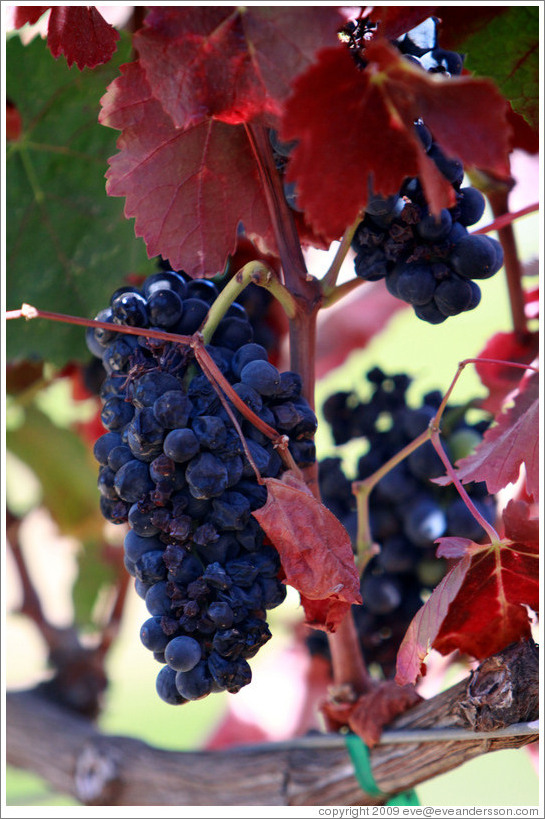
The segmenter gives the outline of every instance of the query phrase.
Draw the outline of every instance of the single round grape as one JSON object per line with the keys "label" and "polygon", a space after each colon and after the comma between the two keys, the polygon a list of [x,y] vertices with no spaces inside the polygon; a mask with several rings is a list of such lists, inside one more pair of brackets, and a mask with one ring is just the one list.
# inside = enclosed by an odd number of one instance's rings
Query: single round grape
{"label": "single round grape", "polygon": [[192,403],[188,396],[180,390],[166,390],[157,398],[153,404],[153,412],[158,422],[166,429],[172,429],[183,428],[187,426],[192,409]]}
{"label": "single round grape", "polygon": [[485,209],[486,203],[484,196],[480,191],[473,187],[462,187],[460,190],[460,199],[458,204],[459,210],[458,222],[467,227],[476,224],[482,217]]}
{"label": "single round grape", "polygon": [[108,457],[111,451],[115,447],[120,446],[122,442],[121,437],[117,432],[107,432],[97,439],[93,447],[93,453],[95,458],[100,464],[105,466],[108,465]]}
{"label": "single round grape", "polygon": [[168,329],[181,320],[184,307],[182,299],[177,292],[171,289],[155,290],[148,298],[148,306],[151,325]]}
{"label": "single round grape", "polygon": [[165,658],[168,665],[176,671],[188,672],[198,664],[202,656],[201,646],[198,641],[188,636],[179,636],[169,641],[164,650]]}
{"label": "single round grape", "polygon": [[149,313],[147,300],[138,292],[130,292],[124,291],[112,300],[111,304],[114,322],[120,324],[124,324],[129,326],[144,327],[148,326],[149,322]]}
{"label": "single round grape", "polygon": [[120,397],[112,396],[104,402],[101,413],[101,420],[103,424],[108,430],[115,431],[122,429],[130,422],[134,414],[134,408],[131,403]]}
{"label": "single round grape", "polygon": [[187,700],[180,694],[176,685],[176,673],[170,667],[166,666],[160,670],[157,676],[156,683],[156,689],[157,693],[162,700],[168,704],[173,705],[179,705],[184,704]]}
{"label": "single round grape", "polygon": [[126,555],[131,561],[135,563],[148,551],[161,550],[165,550],[165,544],[160,541],[157,537],[152,536],[146,537],[139,535],[133,530],[129,530],[125,536],[124,543],[124,550]]}
{"label": "single round grape", "polygon": [[227,469],[221,461],[210,453],[204,452],[192,459],[187,468],[186,472],[186,476],[190,491],[193,496],[198,499],[206,499],[216,497],[220,495],[225,491],[228,481],[228,476]]}
{"label": "single round grape", "polygon": [[171,271],[164,271],[148,276],[144,282],[142,288],[142,292],[145,298],[149,299],[151,295],[158,291],[173,290],[183,301],[186,297],[186,284],[183,278],[177,272]]}
{"label": "single round grape", "polygon": [[176,672],[176,687],[180,695],[190,701],[202,699],[212,692],[213,680],[208,669],[208,666],[205,660],[201,660],[194,668],[187,672],[181,671]]}
{"label": "single round grape", "polygon": [[160,581],[150,586],[145,595],[145,603],[149,613],[154,616],[161,616],[170,614],[171,610],[172,602],[167,592],[167,581]]}
{"label": "single round grape", "polygon": [[231,362],[231,369],[234,375],[239,379],[241,372],[245,365],[252,361],[262,360],[263,361],[268,361],[268,357],[267,350],[261,345],[252,342],[244,345],[234,352]]}
{"label": "single round grape", "polygon": [[428,303],[433,296],[436,288],[436,282],[429,265],[414,263],[409,263],[399,266],[396,287],[398,297],[411,304],[419,306]]}
{"label": "single round grape", "polygon": [[164,453],[175,462],[180,463],[186,462],[193,458],[200,450],[200,444],[193,430],[187,428],[171,430],[166,436],[163,445]]}
{"label": "single round grape", "polygon": [[479,235],[468,235],[460,240],[455,246],[450,257],[451,264],[460,276],[473,279],[485,279],[494,275],[498,269],[498,259],[499,255],[492,240],[485,236]]}
{"label": "single round grape", "polygon": [[198,330],[206,317],[209,309],[209,304],[205,301],[199,298],[186,298],[183,303],[183,312],[180,320],[175,323],[169,330],[178,334],[185,335],[191,335]]}
{"label": "single round grape", "polygon": [[151,617],[142,624],[140,631],[140,638],[143,645],[152,652],[163,652],[171,639],[164,631],[161,625],[161,617]]}
{"label": "single round grape", "polygon": [[190,299],[193,298],[201,299],[209,304],[213,304],[219,293],[218,289],[214,283],[208,279],[194,279],[186,283],[186,298]]}

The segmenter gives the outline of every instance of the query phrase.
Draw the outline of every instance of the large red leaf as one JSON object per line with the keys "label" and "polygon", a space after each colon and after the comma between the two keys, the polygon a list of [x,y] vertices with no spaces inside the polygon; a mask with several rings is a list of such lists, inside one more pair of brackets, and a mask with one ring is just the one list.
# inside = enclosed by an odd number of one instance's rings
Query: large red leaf
{"label": "large red leaf", "polygon": [[[526,487],[531,496],[537,497],[539,489],[539,378],[537,373],[531,372],[523,377],[512,405],[498,416],[496,424],[486,431],[482,441],[471,455],[457,462],[457,475],[463,483],[474,481],[486,481],[488,491],[493,494],[518,479],[521,465],[524,464],[526,472]],[[434,479],[437,484],[445,485],[451,481],[448,477]]]}
{"label": "large red leaf", "polygon": [[14,25],[17,30],[27,23],[32,24],[36,23],[45,11],[52,7],[47,5],[48,6],[16,6],[14,13]]}
{"label": "large red leaf", "polygon": [[351,540],[345,529],[335,516],[311,494],[307,487],[291,473],[285,473],[282,480],[270,478],[264,480],[268,493],[266,505],[252,513],[279,553],[286,582],[296,588],[300,593],[307,624],[333,632],[354,603],[362,603],[359,587],[359,576],[355,566]]}
{"label": "large red leaf", "polygon": [[134,42],[154,95],[178,127],[191,125],[210,117],[232,124],[245,123],[261,114],[278,115],[281,111],[281,104],[289,92],[292,79],[307,68],[314,58],[316,49],[336,43],[336,29],[345,21],[337,7],[308,8],[302,7],[248,7],[208,6],[180,8],[159,6],[150,8],[143,28],[135,35]]}
{"label": "large red leaf", "polygon": [[[452,205],[452,189],[427,156],[414,132],[413,122],[422,117],[445,152],[460,159],[467,165],[475,165],[503,177],[508,175],[509,130],[507,126],[507,104],[490,81],[463,76],[450,78],[425,72],[412,65],[384,40],[370,42],[365,52],[368,66],[358,71],[345,46],[321,51],[317,64],[295,81],[293,95],[288,99],[281,129],[282,139],[299,139],[288,166],[288,178],[296,182],[300,202],[308,220],[319,233],[336,238],[354,221],[367,201],[370,182],[375,192],[387,195],[397,192],[405,176],[420,176],[432,210]],[[320,184],[316,186],[316,168],[320,168]]]}
{"label": "large red leaf", "polygon": [[47,43],[55,59],[64,54],[69,67],[75,62],[80,70],[86,67],[93,68],[110,60],[116,49],[116,44],[120,35],[102,16],[94,6],[73,5],[69,6],[57,6],[17,7],[15,15],[15,27],[19,28],[26,23],[35,23],[47,9],[51,8],[48,26]]}
{"label": "large red leaf", "polygon": [[445,656],[456,649],[481,660],[503,649],[510,643],[530,636],[530,622],[526,606],[537,612],[539,604],[539,520],[529,518],[527,504],[511,501],[504,515],[506,537],[496,542],[480,544],[461,538],[441,538],[438,557],[460,558],[437,587],[413,619],[398,652],[396,680],[401,684],[414,683],[418,676],[426,671],[423,662],[431,646]]}
{"label": "large red leaf", "polygon": [[116,49],[116,44],[120,35],[102,16],[93,6],[59,6],[53,8],[51,14],[48,26],[48,45],[54,57],[64,54],[69,67],[75,62],[80,70],[85,66],[92,68],[109,61]]}
{"label": "large red leaf", "polygon": [[122,67],[122,75],[111,84],[102,100],[101,123],[123,131],[117,143],[120,152],[109,160],[107,191],[111,196],[126,196],[125,215],[135,218],[135,233],[145,239],[149,257],[161,254],[177,269],[183,269],[192,276],[214,275],[223,268],[227,257],[235,249],[237,224],[242,221],[248,233],[257,233],[267,241],[271,236],[271,225],[257,170],[243,126],[232,126],[210,119],[184,130],[176,128],[153,95],[142,68],[137,62]]}
{"label": "large red leaf", "polygon": [[476,361],[475,368],[484,386],[488,388],[489,394],[481,403],[482,408],[494,414],[499,412],[505,399],[509,393],[517,387],[521,379],[521,370],[516,367],[510,366],[509,362],[529,364],[537,357],[539,350],[539,332],[529,333],[525,339],[521,339],[514,331],[496,333],[488,341],[479,355],[480,359],[497,360],[494,364]]}
{"label": "large red leaf", "polygon": [[460,50],[460,48],[468,37],[480,31],[486,31],[487,26],[498,16],[506,12],[510,6],[499,6],[495,4],[483,5],[466,4],[462,5],[457,4],[450,6],[436,6],[433,13],[441,20],[440,35],[440,43],[443,48],[448,49]]}
{"label": "large red leaf", "polygon": [[372,22],[378,24],[378,34],[394,40],[418,25],[429,17],[435,14],[435,6],[420,6],[406,5],[404,6],[377,6],[371,7],[371,13],[365,18]]}

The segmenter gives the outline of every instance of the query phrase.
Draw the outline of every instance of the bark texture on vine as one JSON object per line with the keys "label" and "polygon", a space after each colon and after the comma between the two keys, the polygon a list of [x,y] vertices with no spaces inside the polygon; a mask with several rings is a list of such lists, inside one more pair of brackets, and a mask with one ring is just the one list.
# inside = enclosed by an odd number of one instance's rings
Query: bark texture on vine
{"label": "bark texture on vine", "polygon": [[[370,797],[359,788],[347,748],[327,735],[259,746],[244,746],[216,752],[176,752],[160,750],[136,739],[103,735],[90,723],[31,690],[7,694],[7,764],[27,769],[45,778],[53,787],[89,805],[369,805],[385,803],[387,797]],[[493,730],[539,717],[538,650],[532,641],[517,643],[484,662],[466,679],[431,699],[422,702],[392,722],[389,728],[406,730],[463,727],[475,730]],[[375,782],[385,794],[395,794],[452,769],[477,756],[496,750],[520,747],[538,739],[537,727],[535,733],[494,738],[476,738],[420,742],[379,744],[369,752]]]}

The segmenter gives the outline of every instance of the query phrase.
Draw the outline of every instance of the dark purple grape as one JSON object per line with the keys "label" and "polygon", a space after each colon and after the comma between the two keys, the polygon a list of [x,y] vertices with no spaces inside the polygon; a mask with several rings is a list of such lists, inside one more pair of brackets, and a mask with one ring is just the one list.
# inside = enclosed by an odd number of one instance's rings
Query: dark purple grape
{"label": "dark purple grape", "polygon": [[159,697],[168,704],[173,705],[179,705],[188,701],[179,693],[176,684],[176,673],[169,666],[164,666],[157,675],[156,684],[156,690]]}
{"label": "dark purple grape", "polygon": [[178,636],[171,640],[166,646],[164,650],[165,659],[168,665],[175,671],[187,672],[192,670],[200,661],[202,657],[202,651],[200,643],[192,637],[186,636]]}

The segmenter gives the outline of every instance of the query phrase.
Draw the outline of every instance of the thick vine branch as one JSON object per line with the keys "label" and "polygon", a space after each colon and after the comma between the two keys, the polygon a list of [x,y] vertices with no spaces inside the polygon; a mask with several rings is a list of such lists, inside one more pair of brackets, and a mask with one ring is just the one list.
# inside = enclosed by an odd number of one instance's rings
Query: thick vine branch
{"label": "thick vine branch", "polygon": [[[359,788],[348,753],[339,734],[309,737],[289,742],[233,748],[214,752],[173,752],[156,749],[140,741],[124,737],[103,736],[90,722],[70,713],[32,691],[7,694],[7,762],[42,776],[55,788],[89,805],[381,805],[388,797],[370,797]],[[370,751],[371,767],[376,784],[386,794],[397,793],[490,751],[520,747],[538,739],[538,731],[521,734],[516,727],[504,736],[483,739],[483,732],[536,719],[539,711],[538,658],[536,645],[530,642],[516,643],[483,663],[469,677],[447,691],[421,703],[392,722],[393,742],[386,738]],[[450,728],[464,726],[480,733],[462,740],[458,738],[427,741],[400,742],[399,730]]]}

